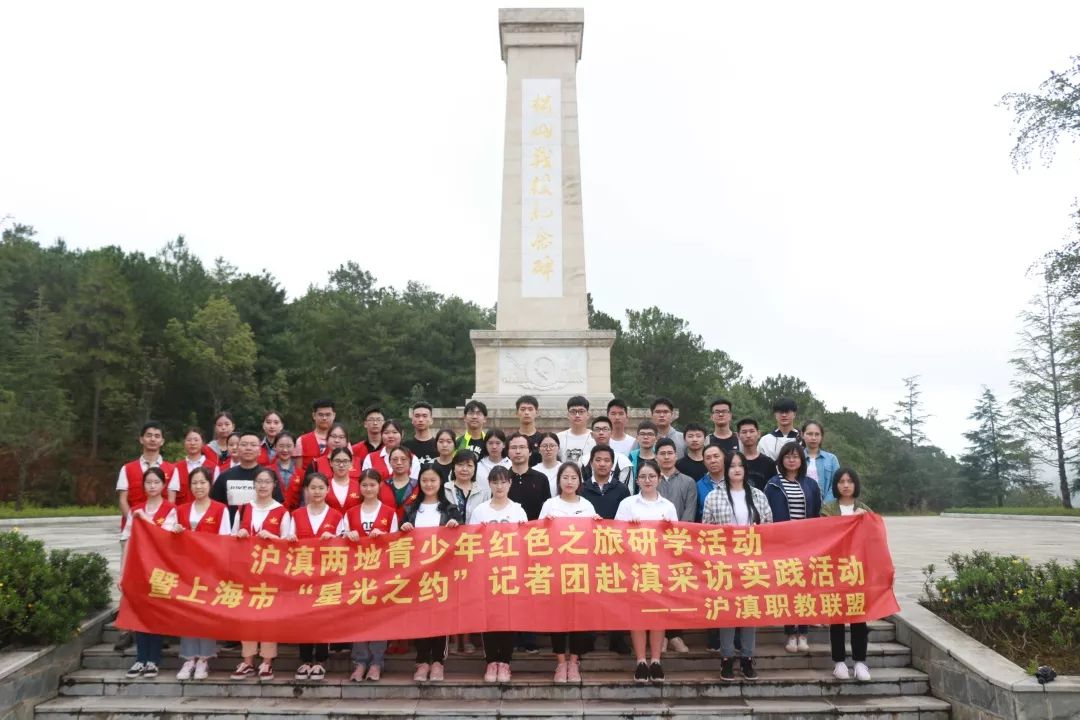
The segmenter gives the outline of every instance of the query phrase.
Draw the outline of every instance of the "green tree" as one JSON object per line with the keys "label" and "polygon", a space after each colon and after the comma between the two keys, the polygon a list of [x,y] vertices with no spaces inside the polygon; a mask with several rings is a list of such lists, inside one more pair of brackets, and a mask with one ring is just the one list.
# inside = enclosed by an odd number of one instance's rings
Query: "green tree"
{"label": "green tree", "polygon": [[919,375],[903,378],[905,389],[903,398],[895,404],[896,411],[891,418],[892,423],[891,430],[907,442],[910,448],[914,448],[927,440],[922,428],[929,416],[923,412],[923,404],[920,399],[922,394],[919,388]]}
{"label": "green tree", "polygon": [[1016,143],[1010,154],[1015,167],[1029,167],[1032,154],[1038,154],[1047,165],[1052,161],[1059,142],[1080,138],[1080,55],[1070,59],[1071,66],[1063,72],[1051,71],[1050,77],[1039,86],[1039,93],[1009,93],[1003,96],[1002,103],[1015,113],[1014,123]]}
{"label": "green tree", "polygon": [[969,443],[968,451],[961,459],[965,475],[965,504],[982,505],[990,501],[995,502],[999,507],[1004,506],[1006,495],[1010,490],[1017,489],[1029,484],[1031,479],[1030,456],[1025,440],[1011,432],[1005,410],[992,391],[984,385],[970,418],[978,423],[975,429],[964,434]]}

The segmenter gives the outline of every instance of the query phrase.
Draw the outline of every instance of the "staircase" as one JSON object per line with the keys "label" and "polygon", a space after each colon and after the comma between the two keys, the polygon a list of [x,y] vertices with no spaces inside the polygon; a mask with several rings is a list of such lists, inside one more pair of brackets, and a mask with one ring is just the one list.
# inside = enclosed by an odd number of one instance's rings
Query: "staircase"
{"label": "staircase", "polygon": [[839,681],[832,677],[827,628],[810,628],[810,653],[786,654],[780,629],[758,629],[756,664],[759,680],[725,683],[719,680],[720,657],[706,652],[703,631],[683,634],[692,652],[665,654],[666,683],[636,685],[631,658],[598,649],[582,659],[582,683],[557,685],[552,682],[555,660],[548,647],[538,655],[515,654],[512,683],[502,685],[483,683],[483,655],[449,655],[445,682],[418,684],[411,680],[414,664],[411,655],[388,656],[381,682],[351,683],[347,677],[351,669],[347,653],[331,653],[326,681],[293,681],[292,674],[299,663],[295,646],[281,645],[274,681],[231,681],[228,675],[239,661],[238,650],[222,651],[212,663],[209,680],[177,682],[179,641],[172,640],[166,650],[162,672],[157,679],[126,679],[125,672],[135,660],[133,647],[122,653],[112,650],[119,633],[110,624],[101,643],[84,651],[81,669],[62,678],[58,697],[36,707],[37,720],[66,718],[122,720],[161,718],[213,720],[302,718],[415,718],[447,720],[458,718],[703,718],[717,716],[728,718],[895,718],[907,720],[945,720],[951,716],[949,704],[928,695],[928,676],[912,668],[909,648],[897,643],[892,622],[871,622],[868,660],[873,682]]}

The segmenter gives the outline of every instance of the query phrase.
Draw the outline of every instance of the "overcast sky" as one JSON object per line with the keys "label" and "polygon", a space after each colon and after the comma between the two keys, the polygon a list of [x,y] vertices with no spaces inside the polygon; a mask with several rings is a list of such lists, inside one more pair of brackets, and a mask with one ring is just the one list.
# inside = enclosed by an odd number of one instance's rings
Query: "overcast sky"
{"label": "overcast sky", "polygon": [[[904,376],[921,374],[930,441],[958,455],[981,383],[1006,396],[1018,313],[1033,290],[1024,271],[1042,253],[1063,243],[1080,178],[1075,146],[1064,147],[1055,166],[1016,173],[1009,163],[1011,114],[996,104],[1007,91],[1031,90],[1080,51],[1080,2],[588,3],[578,83],[588,284],[599,308],[613,315],[654,304],[687,320],[711,347],[724,349],[758,379],[781,372],[802,377],[829,407],[891,412]],[[75,247],[118,246],[152,253],[181,233],[207,264],[219,255],[246,271],[270,270],[294,298],[350,259],[399,288],[411,279],[489,306],[495,302],[505,90],[494,3],[260,2],[6,2],[0,5],[0,74],[4,90],[0,124],[0,213],[36,227],[43,243],[61,237]]]}

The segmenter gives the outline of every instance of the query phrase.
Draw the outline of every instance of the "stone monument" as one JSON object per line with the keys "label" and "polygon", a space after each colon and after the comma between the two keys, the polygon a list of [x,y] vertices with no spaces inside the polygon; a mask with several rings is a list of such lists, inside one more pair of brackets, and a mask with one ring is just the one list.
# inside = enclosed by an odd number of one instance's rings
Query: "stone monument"
{"label": "stone monument", "polygon": [[542,410],[565,416],[565,402],[571,395],[584,395],[600,407],[611,398],[610,351],[616,332],[589,329],[588,322],[575,69],[581,56],[584,12],[579,8],[552,9],[499,9],[501,55],[506,64],[507,84],[497,320],[495,330],[472,330],[470,338],[476,354],[476,399],[485,402],[494,415],[503,415],[523,393],[538,396]]}

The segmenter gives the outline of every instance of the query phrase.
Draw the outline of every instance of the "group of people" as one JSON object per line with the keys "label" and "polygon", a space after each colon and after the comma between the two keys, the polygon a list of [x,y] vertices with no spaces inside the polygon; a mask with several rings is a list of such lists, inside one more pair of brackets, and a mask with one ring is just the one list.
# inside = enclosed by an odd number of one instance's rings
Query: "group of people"
{"label": "group of people", "polygon": [[[365,439],[353,443],[329,399],[312,403],[313,430],[296,437],[285,429],[281,413],[266,412],[260,432],[239,432],[227,411],[215,417],[213,438],[207,443],[201,428],[190,427],[184,435],[185,458],[171,464],[160,455],[165,435],[157,422],[147,422],[140,433],[141,456],[121,467],[116,486],[122,515],[122,558],[133,521],[144,520],[170,532],[204,532],[241,537],[293,539],[345,537],[353,541],[386,533],[483,523],[518,523],[550,517],[583,517],[635,521],[676,521],[745,526],[865,512],[858,474],[822,448],[825,430],[816,420],[795,427],[796,402],[782,397],[772,406],[778,427],[763,436],[754,418],[733,422],[733,403],[721,397],[710,403],[711,431],[694,423],[676,431],[672,401],[658,397],[633,434],[627,432],[628,406],[617,398],[607,403],[606,414],[590,418],[589,399],[576,395],[567,402],[568,429],[558,433],[537,430],[538,399],[525,394],[516,403],[520,427],[512,433],[486,428],[488,412],[484,403],[471,399],[464,408],[465,433],[433,428],[433,407],[421,401],[411,409],[412,438],[406,440],[403,425],[372,406],[364,414]],[[453,642],[463,653],[472,653],[482,641],[486,682],[510,682],[513,651],[538,652],[535,633],[491,632],[474,636],[415,638],[416,682],[444,680],[446,653]],[[680,630],[630,630],[631,651],[621,633],[610,633],[610,648],[636,656],[634,678],[640,682],[663,682],[662,653],[689,651]],[[721,680],[734,682],[736,660],[743,679],[754,680],[755,627],[710,629],[706,650],[721,656]],[[846,664],[844,624],[830,626],[834,676],[869,681],[866,623],[851,624],[852,671]],[[592,632],[554,633],[555,683],[579,682],[581,657],[592,647]],[[371,641],[351,643],[352,681],[379,681],[387,653],[408,651],[405,642]],[[278,643],[244,641],[233,679],[272,679]],[[183,637],[180,643],[180,680],[206,679],[218,639]],[[156,677],[161,663],[163,636],[136,632],[136,659],[128,677]],[[296,679],[322,680],[332,644],[300,644]],[[787,653],[809,652],[807,625],[785,626]]]}

